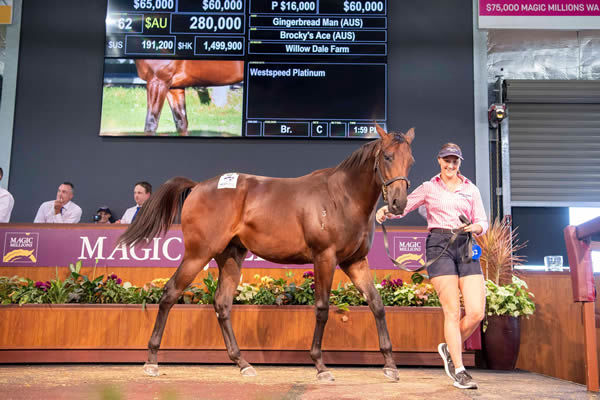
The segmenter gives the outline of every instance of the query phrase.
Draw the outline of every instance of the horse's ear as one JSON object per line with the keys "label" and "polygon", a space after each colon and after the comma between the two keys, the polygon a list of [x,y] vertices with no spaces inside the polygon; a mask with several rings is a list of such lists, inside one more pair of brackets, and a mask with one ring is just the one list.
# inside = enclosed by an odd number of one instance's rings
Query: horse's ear
{"label": "horse's ear", "polygon": [[405,140],[406,140],[408,144],[411,144],[414,139],[415,135],[415,129],[414,127],[410,129],[404,134]]}
{"label": "horse's ear", "polygon": [[389,135],[384,129],[375,122],[376,129],[380,137],[384,140],[388,139]]}

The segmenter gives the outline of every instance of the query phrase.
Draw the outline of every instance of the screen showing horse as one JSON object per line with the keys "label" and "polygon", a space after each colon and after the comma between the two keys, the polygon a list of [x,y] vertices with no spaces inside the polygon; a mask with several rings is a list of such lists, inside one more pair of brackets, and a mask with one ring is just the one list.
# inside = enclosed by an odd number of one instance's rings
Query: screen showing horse
{"label": "screen showing horse", "polygon": [[375,121],[386,128],[387,114],[387,1],[309,0],[298,1],[234,0],[108,0],[102,113],[100,136],[196,136],[221,137],[376,138]]}

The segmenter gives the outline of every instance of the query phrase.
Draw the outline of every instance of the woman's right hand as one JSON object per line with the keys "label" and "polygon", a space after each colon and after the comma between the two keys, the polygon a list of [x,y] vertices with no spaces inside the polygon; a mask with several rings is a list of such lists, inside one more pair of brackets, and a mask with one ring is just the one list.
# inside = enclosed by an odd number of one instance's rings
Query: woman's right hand
{"label": "woman's right hand", "polygon": [[388,218],[388,215],[389,213],[387,205],[386,205],[377,210],[376,214],[376,218],[377,222],[381,224],[382,223]]}

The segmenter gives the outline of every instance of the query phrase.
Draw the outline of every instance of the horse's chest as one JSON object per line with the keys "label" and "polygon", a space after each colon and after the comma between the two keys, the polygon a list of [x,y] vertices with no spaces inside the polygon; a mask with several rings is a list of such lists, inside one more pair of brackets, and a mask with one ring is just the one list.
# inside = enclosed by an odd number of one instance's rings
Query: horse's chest
{"label": "horse's chest", "polygon": [[356,226],[355,229],[351,229],[340,235],[340,240],[338,244],[342,258],[354,257],[358,257],[360,258],[366,256],[371,246],[373,237],[373,230],[366,227],[362,229],[356,229]]}

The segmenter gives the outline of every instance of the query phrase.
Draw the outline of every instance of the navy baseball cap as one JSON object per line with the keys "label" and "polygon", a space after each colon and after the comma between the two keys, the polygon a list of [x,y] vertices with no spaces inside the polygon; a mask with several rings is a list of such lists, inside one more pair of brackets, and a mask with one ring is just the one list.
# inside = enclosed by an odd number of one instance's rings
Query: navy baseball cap
{"label": "navy baseball cap", "polygon": [[459,148],[451,146],[448,146],[441,149],[438,154],[438,157],[441,158],[448,156],[455,156],[461,159],[462,160],[464,160],[461,150]]}
{"label": "navy baseball cap", "polygon": [[108,207],[103,206],[99,208],[97,212],[98,214],[101,211],[103,211],[107,213],[112,215],[112,213]]}

